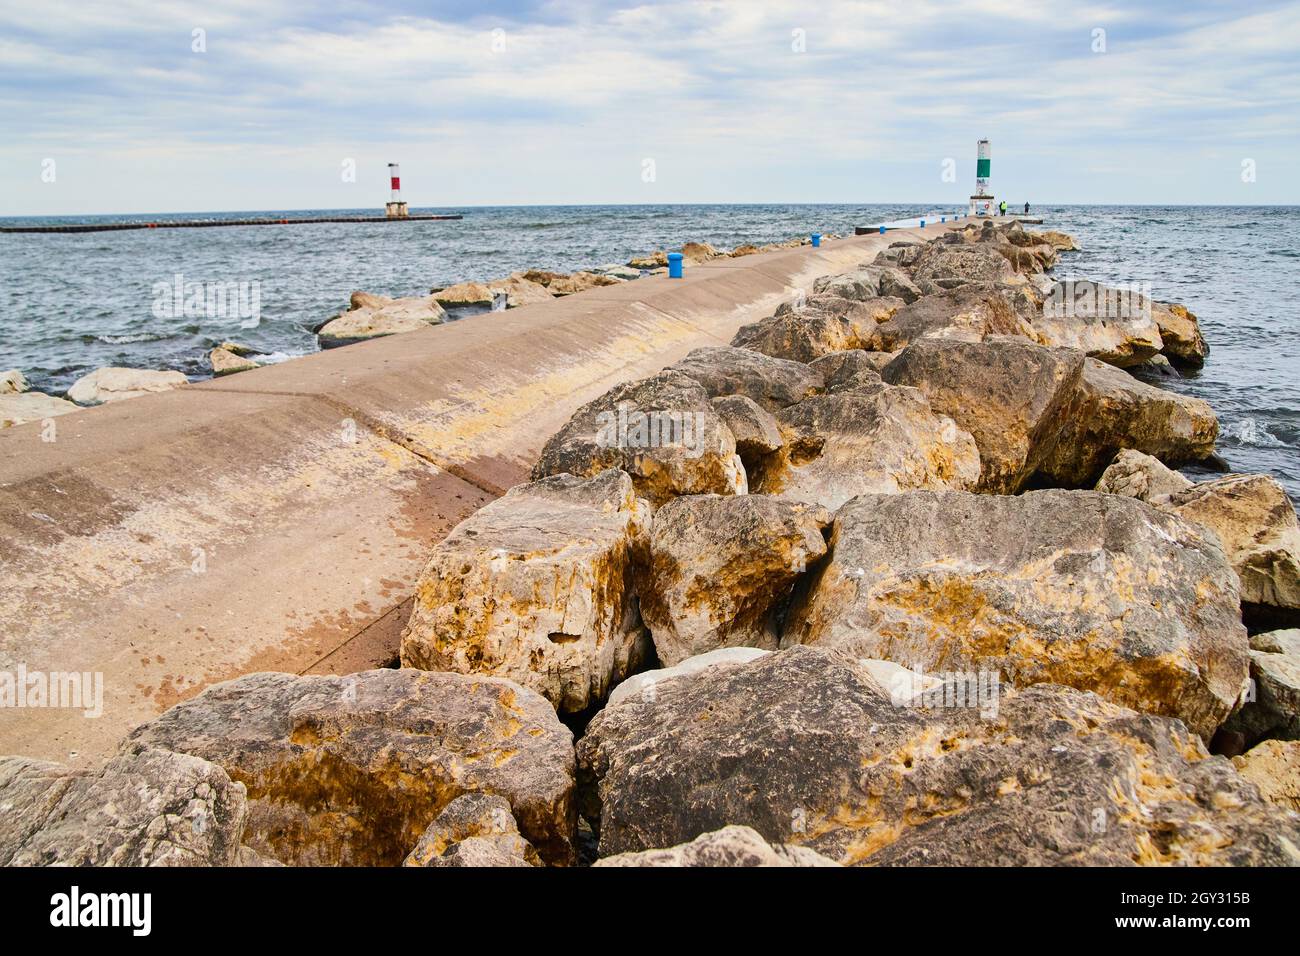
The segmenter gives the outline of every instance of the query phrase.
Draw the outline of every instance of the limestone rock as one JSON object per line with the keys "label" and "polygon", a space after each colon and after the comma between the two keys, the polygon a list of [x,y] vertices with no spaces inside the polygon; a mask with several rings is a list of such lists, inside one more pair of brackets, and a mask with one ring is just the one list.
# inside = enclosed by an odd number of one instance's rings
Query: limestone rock
{"label": "limestone rock", "polygon": [[619,854],[597,860],[592,866],[599,867],[833,867],[840,865],[808,848],[781,844],[771,845],[749,826],[726,826],[719,830],[704,834],[687,843],[671,848]]}
{"label": "limestone rock", "polygon": [[770,843],[802,845],[842,864],[1010,865],[1296,865],[1300,843],[1300,819],[1264,801],[1225,759],[1209,757],[1200,741],[1174,720],[1136,713],[1075,689],[1046,684],[1000,694],[993,717],[975,708],[898,706],[856,660],[814,648],[792,648],[754,661],[664,683],[654,695],[633,695],[597,714],[578,746],[583,811],[599,831],[599,853],[606,856],[681,844],[729,824],[750,826]]}
{"label": "limestone rock", "polygon": [[813,288],[814,294],[827,294],[854,301],[864,301],[878,296],[878,276],[867,273],[850,273],[846,274],[819,277],[814,283]]}
{"label": "limestone rock", "polygon": [[1051,245],[1059,251],[1078,251],[1078,247],[1073,237],[1061,232],[1048,230],[1037,234],[1041,240]]}
{"label": "limestone rock", "polygon": [[1041,464],[1041,473],[1055,483],[1071,487],[1093,486],[1117,453],[1126,447],[1154,456],[1167,465],[1176,466],[1205,459],[1213,454],[1219,426],[1214,412],[1206,402],[1143,383],[1126,372],[1091,357],[1085,361],[1076,408],[1060,432],[1059,439]]}
{"label": "limestone rock", "polygon": [[0,866],[236,866],[248,810],[244,786],[232,781],[222,768],[199,758],[147,747],[132,747],[94,770],[80,770],[17,756],[0,758]]}
{"label": "limestone rock", "polygon": [[627,264],[630,267],[640,270],[651,270],[664,267],[668,265],[667,254],[665,251],[659,250],[648,255],[631,259]]}
{"label": "limestone rock", "polygon": [[494,292],[485,284],[473,281],[458,283],[448,287],[432,290],[432,298],[442,307],[453,306],[482,305],[491,306],[494,300]]}
{"label": "limestone rock", "polygon": [[1242,607],[1248,621],[1274,627],[1300,625],[1300,527],[1294,506],[1278,481],[1266,475],[1231,475],[1195,484],[1173,494],[1162,506],[1185,519],[1211,529],[1218,536],[1240,581]]}
{"label": "limestone rock", "polygon": [[1037,341],[1050,346],[1076,348],[1089,356],[1119,367],[1129,367],[1145,363],[1163,348],[1164,343],[1148,302],[1144,297],[1118,295],[1117,291],[1089,282],[1056,283],[1045,297],[1040,313],[1034,316],[1032,322]]}
{"label": "limestone rock", "polygon": [[26,392],[15,394],[0,394],[0,429],[33,421],[39,421],[79,410],[80,406],[66,400],[38,392]]}
{"label": "limestone rock", "polygon": [[402,636],[401,659],[404,667],[506,677],[543,695],[561,712],[579,712],[604,699],[610,687],[636,668],[648,654],[649,643],[635,609],[634,565],[645,548],[650,522],[649,505],[635,496],[629,476],[612,468],[588,480],[564,474],[518,486],[460,522],[433,551],[417,583],[414,607]]}
{"label": "limestone rock", "polygon": [[716,249],[706,242],[687,242],[682,247],[681,252],[686,262],[700,263],[726,254]]}
{"label": "limestone rock", "polygon": [[595,288],[620,284],[621,280],[610,276],[584,271],[580,271],[567,276],[554,280],[547,284],[548,291],[557,296],[561,296],[573,294]]}
{"label": "limestone rock", "polygon": [[30,387],[25,375],[19,370],[14,369],[0,373],[0,395],[6,395],[26,392]]}
{"label": "limestone rock", "polygon": [[325,323],[316,331],[321,345],[326,348],[387,335],[415,331],[447,321],[447,314],[433,296],[392,299],[382,296],[359,292],[353,292],[350,310]]}
{"label": "limestone rock", "polygon": [[1032,339],[1032,331],[1015,313],[997,287],[989,284],[970,283],[954,289],[923,297],[902,308],[888,319],[879,324],[869,340],[869,346],[872,350],[887,352],[899,350],[921,339],[936,338],[979,343],[990,335],[1021,335]]}
{"label": "limestone rock", "polygon": [[732,395],[744,395],[769,411],[774,412],[821,392],[823,384],[821,376],[804,363],[773,357],[750,349],[726,346],[707,346],[694,349],[686,357],[668,368],[688,376],[701,384],[711,398]]}
{"label": "limestone rock", "polygon": [[882,383],[879,369],[884,366],[878,357],[881,353],[872,353],[859,349],[830,353],[811,362],[808,366],[823,376],[826,392],[832,394],[864,388],[870,389]]}
{"label": "limestone rock", "polygon": [[66,392],[70,400],[79,404],[105,403],[133,398],[152,393],[166,391],[185,385],[189,381],[182,372],[113,367],[104,367],[79,378]]}
{"label": "limestone rock", "polygon": [[656,511],[650,538],[650,559],[646,585],[641,590],[641,609],[660,661],[669,667],[696,655],[722,647],[738,646],[776,649],[779,639],[775,617],[809,563],[821,558],[827,549],[821,530],[831,523],[829,514],[822,508],[754,495],[730,496],[707,495],[680,497]]}
{"label": "limestone rock", "polygon": [[429,826],[403,863],[406,867],[535,866],[542,864],[536,851],[520,834],[508,801],[501,796],[481,793],[467,793],[453,799]]}
{"label": "limestone rock", "polygon": [[1201,332],[1197,317],[1181,304],[1152,302],[1153,317],[1159,329],[1163,345],[1162,351],[1166,356],[1184,365],[1196,368],[1201,367],[1209,353],[1209,347]]}
{"label": "limestone rock", "polygon": [[1018,492],[1047,455],[1072,413],[1083,371],[1084,355],[1073,350],[1046,348],[1016,337],[993,336],[979,343],[923,338],[903,350],[882,372],[883,379],[890,384],[914,386],[926,395],[935,414],[947,415],[973,436],[981,459],[980,490],[998,494]]}
{"label": "limestone rock", "polygon": [[1162,499],[1192,486],[1192,482],[1176,472],[1168,468],[1156,458],[1131,449],[1122,449],[1106,469],[1097,483],[1096,490],[1103,493],[1115,494],[1150,502]]}
{"label": "limestone rock", "polygon": [[1233,758],[1233,763],[1242,777],[1256,785],[1265,799],[1284,808],[1300,812],[1300,741],[1294,740],[1285,741],[1269,740],[1261,743],[1245,754]]}
{"label": "limestone rock", "polygon": [[216,377],[234,373],[259,367],[258,363],[252,360],[241,356],[227,349],[219,347],[211,350],[208,355],[209,362]]}
{"label": "limestone rock", "polygon": [[711,651],[691,657],[673,666],[643,671],[631,677],[619,685],[609,697],[606,707],[613,707],[625,700],[635,696],[654,697],[667,682],[695,675],[702,671],[714,668],[729,667],[747,663],[772,653],[768,650],[758,648],[728,647]]}
{"label": "limestone rock", "polygon": [[1196,526],[1132,498],[1055,490],[1010,497],[944,492],[860,496],[840,509],[833,524],[830,560],[823,565],[804,602],[790,610],[781,643],[835,646],[861,656],[889,660],[927,671],[960,669],[997,670],[1015,686],[1051,681],[1080,688],[1142,711],[1177,717],[1208,741],[1235,705],[1246,683],[1248,643],[1239,615],[1236,579],[1217,543]]}
{"label": "limestone rock", "polygon": [[776,415],[786,442],[783,452],[752,475],[753,490],[835,509],[854,496],[870,492],[897,493],[920,488],[973,488],[980,479],[980,457],[974,439],[947,416],[936,414],[920,390],[879,385],[809,399]]}
{"label": "limestone rock", "polygon": [[850,304],[851,308],[835,315],[821,307],[825,303],[814,297],[801,308],[779,311],[772,317],[741,327],[731,341],[732,346],[751,349],[775,357],[807,362],[833,352],[869,347],[878,323],[886,320],[904,304],[899,299],[879,298]]}
{"label": "limestone rock", "polygon": [[767,456],[779,451],[784,443],[777,421],[771,414],[751,399],[743,395],[730,395],[712,399],[711,405],[734,436],[737,452],[741,459],[747,474],[757,470]]}
{"label": "limestone rock", "polygon": [[574,825],[572,736],[543,697],[501,678],[381,668],[342,676],[303,676],[261,672],[212,686],[133,731],[128,741],[196,755],[219,765],[248,791],[249,811],[245,843],[256,851],[291,865],[398,865],[446,805],[463,793],[497,794],[507,800],[523,835],[549,864],[572,862]]}
{"label": "limestone rock", "polygon": [[548,288],[540,283],[530,281],[519,275],[513,275],[487,284],[494,297],[505,296],[506,308],[515,308],[535,303],[548,301],[554,297]]}
{"label": "limestone rock", "polygon": [[734,248],[729,255],[732,257],[741,257],[758,253],[760,248],[752,244],[743,244]]}
{"label": "limestone rock", "polygon": [[545,445],[533,470],[534,479],[565,473],[588,477],[614,466],[631,474],[638,494],[657,506],[679,494],[735,494],[747,492],[746,476],[731,433],[712,406],[706,389],[692,378],[671,368],[648,378],[621,384],[579,409]]}
{"label": "limestone rock", "polygon": [[929,280],[944,288],[948,289],[972,282],[997,282],[1010,278],[1015,272],[1012,263],[993,246],[985,244],[953,245],[933,243],[923,248],[912,264],[911,274],[914,281]]}
{"label": "limestone rock", "polygon": [[595,269],[589,270],[599,274],[609,276],[621,280],[634,280],[640,278],[642,274],[641,270],[635,269],[629,266],[616,263],[610,263]]}

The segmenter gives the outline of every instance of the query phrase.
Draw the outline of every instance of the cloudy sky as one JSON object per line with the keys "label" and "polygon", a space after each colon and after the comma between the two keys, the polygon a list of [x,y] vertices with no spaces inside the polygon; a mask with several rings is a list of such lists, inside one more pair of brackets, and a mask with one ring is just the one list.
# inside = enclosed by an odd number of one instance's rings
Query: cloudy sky
{"label": "cloudy sky", "polygon": [[[0,0],[0,215],[378,207],[386,197],[385,163],[401,161],[407,201],[416,206],[628,202],[961,202],[971,192],[976,139],[992,139],[994,191],[1013,202],[1300,203],[1300,3],[1172,1],[1104,4],[1005,0],[943,0],[668,2],[649,4],[459,0],[452,2],[326,2],[309,11],[299,0],[228,0],[220,5],[153,0],[92,4],[77,0]],[[944,181],[945,160],[955,160],[956,181]]]}

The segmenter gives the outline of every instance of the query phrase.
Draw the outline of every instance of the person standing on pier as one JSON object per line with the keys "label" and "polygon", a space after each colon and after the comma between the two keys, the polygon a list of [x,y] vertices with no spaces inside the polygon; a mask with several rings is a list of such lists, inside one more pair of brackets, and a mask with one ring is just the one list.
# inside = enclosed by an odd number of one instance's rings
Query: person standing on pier
{"label": "person standing on pier", "polygon": [[1005,200],[1000,202],[999,209],[999,216],[1006,216],[1007,204]]}
{"label": "person standing on pier", "polygon": [[1027,217],[1030,211],[1030,205],[1027,201],[1024,205],[1024,213]]}

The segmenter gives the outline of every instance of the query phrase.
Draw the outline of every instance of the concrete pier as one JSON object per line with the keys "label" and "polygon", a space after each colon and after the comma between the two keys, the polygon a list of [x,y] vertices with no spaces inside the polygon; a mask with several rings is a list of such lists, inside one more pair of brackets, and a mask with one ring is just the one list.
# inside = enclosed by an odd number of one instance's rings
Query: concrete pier
{"label": "concrete pier", "polygon": [[653,373],[700,345],[727,344],[738,326],[765,316],[819,276],[849,270],[908,234],[930,238],[960,222],[692,265],[683,279],[649,278],[359,344],[54,419],[56,441],[46,442],[39,421],[0,431],[0,670],[103,672],[104,713],[96,719],[70,709],[0,708],[0,751],[84,764],[112,751],[126,730],[211,683],[257,670],[343,673],[391,662],[409,609],[412,584],[432,544],[470,512],[525,478],[542,445],[577,407],[619,382]]}

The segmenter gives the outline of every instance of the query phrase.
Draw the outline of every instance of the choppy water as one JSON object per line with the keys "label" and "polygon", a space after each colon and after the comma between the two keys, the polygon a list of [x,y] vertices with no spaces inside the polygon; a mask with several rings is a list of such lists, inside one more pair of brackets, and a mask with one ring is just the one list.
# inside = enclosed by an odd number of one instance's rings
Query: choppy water
{"label": "choppy water", "polygon": [[[39,390],[58,391],[92,368],[108,365],[177,369],[197,378],[207,375],[204,352],[222,339],[237,339],[282,360],[318,349],[311,329],[343,308],[355,288],[394,296],[426,294],[431,286],[497,278],[524,267],[568,271],[610,263],[693,240],[725,246],[776,241],[808,232],[851,233],[854,226],[906,218],[928,205],[744,205],[513,207],[461,209],[463,221],[392,224],[335,224],[53,235],[0,234],[0,370],[20,367]],[[1215,407],[1224,428],[1219,448],[1235,469],[1273,473],[1300,500],[1300,223],[1295,207],[1041,207],[1033,208],[1046,224],[1076,236],[1083,251],[1063,256],[1057,275],[1108,282],[1150,282],[1155,298],[1183,302],[1197,314],[1213,351],[1204,370],[1169,386],[1203,398]],[[155,314],[155,286],[179,275],[188,283],[258,283],[260,322],[246,329],[240,316],[169,319]],[[219,217],[373,214],[373,210],[224,213]],[[105,220],[200,218],[201,213],[174,216],[92,217]],[[60,220],[0,220],[7,225]]]}

